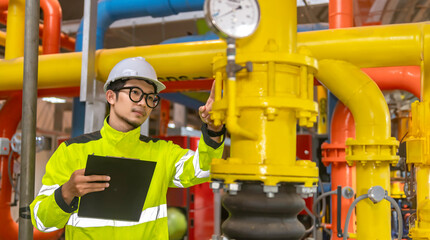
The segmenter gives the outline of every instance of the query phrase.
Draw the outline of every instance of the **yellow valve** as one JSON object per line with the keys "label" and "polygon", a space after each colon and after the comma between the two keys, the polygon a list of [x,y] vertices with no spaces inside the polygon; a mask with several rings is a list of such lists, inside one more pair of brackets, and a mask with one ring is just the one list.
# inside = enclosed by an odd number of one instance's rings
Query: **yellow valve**
{"label": "yellow valve", "polygon": [[[216,115],[215,119],[227,122],[227,128],[231,134],[231,157],[226,160],[220,159],[213,160],[211,168],[211,178],[222,180],[228,184],[238,180],[255,181],[262,181],[264,185],[275,186],[281,182],[291,182],[303,184],[308,188],[313,186],[317,182],[318,170],[314,162],[302,160],[296,162],[296,124],[311,128],[316,121],[318,110],[317,103],[313,101],[313,83],[314,75],[318,68],[318,63],[311,55],[310,51],[303,47],[298,49],[296,45],[297,17],[295,1],[276,0],[271,2],[260,1],[261,16],[259,27],[252,36],[236,40],[236,64],[245,67],[248,62],[252,62],[252,71],[242,69],[236,73],[235,80],[227,78],[225,72],[227,61],[225,54],[216,56],[213,61],[213,72],[218,82],[222,76],[224,84],[223,95],[218,94],[218,99],[214,102],[212,111]],[[222,91],[216,88],[217,94]],[[218,83],[217,88],[222,84]]]}

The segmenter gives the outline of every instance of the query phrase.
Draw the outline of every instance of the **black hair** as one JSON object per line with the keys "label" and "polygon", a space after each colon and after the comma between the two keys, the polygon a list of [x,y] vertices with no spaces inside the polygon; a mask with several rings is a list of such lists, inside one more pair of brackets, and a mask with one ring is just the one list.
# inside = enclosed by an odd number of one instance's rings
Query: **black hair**
{"label": "black hair", "polygon": [[109,90],[111,90],[115,92],[117,99],[118,97],[119,91],[122,87],[123,88],[127,81],[132,79],[143,80],[147,83],[153,86],[154,91],[157,95],[158,91],[157,87],[155,83],[146,79],[141,78],[137,78],[131,77],[133,78],[123,78],[116,80],[112,82],[107,86],[106,91]]}

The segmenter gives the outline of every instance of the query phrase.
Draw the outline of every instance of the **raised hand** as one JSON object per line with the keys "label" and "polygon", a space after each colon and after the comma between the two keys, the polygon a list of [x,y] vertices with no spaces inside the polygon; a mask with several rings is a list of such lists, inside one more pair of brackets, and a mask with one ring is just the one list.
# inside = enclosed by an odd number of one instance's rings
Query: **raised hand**
{"label": "raised hand", "polygon": [[207,124],[209,130],[215,131],[216,132],[221,131],[223,126],[222,125],[218,126],[215,126],[214,124],[214,120],[211,119],[210,111],[212,111],[212,105],[215,99],[214,100],[215,92],[215,80],[212,85],[210,95],[205,105],[200,107],[199,108],[199,115],[202,121]]}

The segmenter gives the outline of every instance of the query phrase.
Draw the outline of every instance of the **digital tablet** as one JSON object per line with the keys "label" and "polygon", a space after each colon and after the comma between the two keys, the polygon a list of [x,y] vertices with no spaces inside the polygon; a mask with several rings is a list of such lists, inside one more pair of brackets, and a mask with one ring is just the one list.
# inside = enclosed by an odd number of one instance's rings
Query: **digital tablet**
{"label": "digital tablet", "polygon": [[85,171],[85,175],[105,175],[110,176],[109,187],[102,191],[89,193],[81,197],[78,212],[78,217],[86,217],[116,220],[135,221],[139,221],[143,207],[156,165],[156,162],[124,158],[108,157],[92,155],[88,155],[88,157]]}

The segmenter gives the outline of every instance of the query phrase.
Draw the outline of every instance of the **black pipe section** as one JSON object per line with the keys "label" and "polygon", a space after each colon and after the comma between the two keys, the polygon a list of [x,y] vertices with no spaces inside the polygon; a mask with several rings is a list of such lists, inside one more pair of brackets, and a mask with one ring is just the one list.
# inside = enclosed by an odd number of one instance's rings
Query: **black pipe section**
{"label": "black pipe section", "polygon": [[342,186],[338,185],[340,186],[337,186],[337,237],[341,238],[343,235],[342,236],[341,219],[341,212],[342,192]]}
{"label": "black pipe section", "polygon": [[299,240],[305,233],[305,227],[298,221],[297,217],[298,213],[304,209],[305,203],[303,199],[297,194],[295,186],[288,184],[280,184],[279,191],[273,198],[268,198],[263,191],[263,184],[259,182],[242,182],[241,189],[236,195],[225,194],[223,197],[223,205],[229,213],[229,218],[223,223],[222,228],[224,235],[230,239],[241,240]]}

